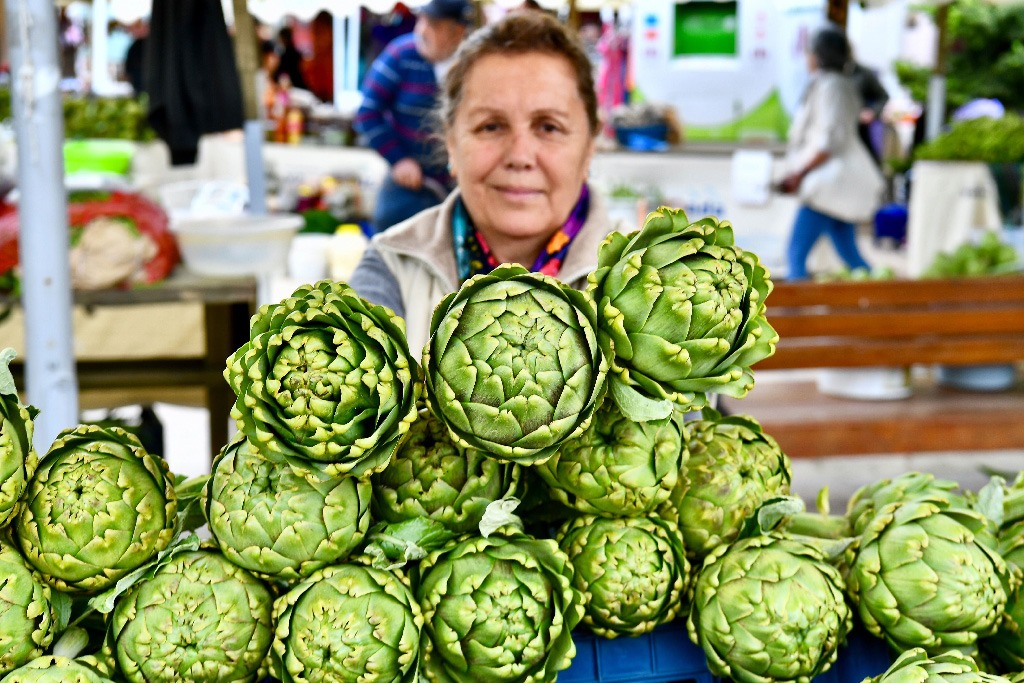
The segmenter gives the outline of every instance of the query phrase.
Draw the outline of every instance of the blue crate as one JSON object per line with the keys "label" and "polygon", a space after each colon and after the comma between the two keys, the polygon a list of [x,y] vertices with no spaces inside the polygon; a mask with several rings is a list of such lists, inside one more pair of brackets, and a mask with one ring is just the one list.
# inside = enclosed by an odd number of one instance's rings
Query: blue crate
{"label": "blue crate", "polygon": [[708,670],[703,651],[689,640],[683,619],[659,627],[650,633],[635,637],[601,638],[582,628],[573,632],[577,653],[569,668],[559,674],[558,683],[630,683],[636,681],[647,683],[681,683],[688,680],[697,683],[714,683],[715,679]]}
{"label": "blue crate", "polygon": [[[645,635],[612,639],[601,638],[582,628],[573,633],[577,654],[570,667],[558,675],[559,683],[705,683],[719,683],[718,679],[709,672],[703,651],[691,642],[686,632],[684,619],[664,625]],[[858,627],[851,634],[831,669],[815,678],[813,683],[860,683],[864,678],[876,676],[887,669],[892,659],[886,643]]]}

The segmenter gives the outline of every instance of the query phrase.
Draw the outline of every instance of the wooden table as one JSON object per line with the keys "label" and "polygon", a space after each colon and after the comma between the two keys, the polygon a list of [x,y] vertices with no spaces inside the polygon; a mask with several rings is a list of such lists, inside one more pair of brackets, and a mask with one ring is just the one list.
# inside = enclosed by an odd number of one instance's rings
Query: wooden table
{"label": "wooden table", "polygon": [[[228,441],[228,414],[236,398],[223,376],[226,358],[247,341],[250,319],[256,308],[257,288],[255,277],[217,278],[198,276],[180,267],[170,278],[156,285],[124,290],[77,291],[74,295],[75,304],[87,307],[128,307],[137,305],[181,302],[202,304],[204,345],[202,357],[148,358],[121,358],[114,360],[76,360],[78,382],[80,391],[119,389],[130,393],[142,389],[146,395],[158,398],[163,394],[174,395],[184,388],[200,390],[205,406],[210,412],[210,445],[212,458]],[[12,368],[20,386],[24,369],[18,359]],[[8,297],[3,303],[19,303]]]}

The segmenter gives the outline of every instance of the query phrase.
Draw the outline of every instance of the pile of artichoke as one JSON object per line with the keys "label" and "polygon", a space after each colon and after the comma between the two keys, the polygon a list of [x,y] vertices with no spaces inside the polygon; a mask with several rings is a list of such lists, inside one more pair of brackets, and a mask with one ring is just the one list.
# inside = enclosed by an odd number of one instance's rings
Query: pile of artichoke
{"label": "pile of artichoke", "polygon": [[1024,670],[1024,607],[1019,578],[1024,561],[1024,482],[996,483],[975,495],[921,474],[875,484],[859,491],[846,515],[808,514],[790,494],[791,464],[779,445],[750,416],[722,414],[708,406],[713,393],[742,397],[753,385],[752,365],[773,352],[777,337],[764,315],[772,280],[755,255],[735,245],[730,224],[710,218],[691,223],[681,211],[662,207],[635,233],[608,236],[586,292],[511,264],[471,278],[435,308],[425,349],[409,349],[403,320],[336,281],[307,284],[252,316],[249,339],[227,359],[224,377],[235,393],[236,437],[215,457],[209,474],[185,481],[123,429],[84,424],[64,431],[40,457],[32,448],[34,409],[20,401],[8,366],[12,352],[0,356],[0,681],[254,682],[547,683],[571,665],[580,629],[604,638],[632,638],[684,620],[714,676],[749,682],[808,681],[832,667],[855,621],[906,655],[885,678]]}

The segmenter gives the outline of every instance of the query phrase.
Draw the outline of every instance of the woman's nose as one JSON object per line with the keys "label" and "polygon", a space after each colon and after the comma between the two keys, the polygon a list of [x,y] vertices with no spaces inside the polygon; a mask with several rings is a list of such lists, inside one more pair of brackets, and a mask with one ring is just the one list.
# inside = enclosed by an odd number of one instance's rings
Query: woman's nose
{"label": "woman's nose", "polygon": [[536,141],[531,132],[527,130],[521,131],[514,131],[510,138],[506,158],[506,163],[509,167],[516,168],[530,168],[535,164],[536,154]]}

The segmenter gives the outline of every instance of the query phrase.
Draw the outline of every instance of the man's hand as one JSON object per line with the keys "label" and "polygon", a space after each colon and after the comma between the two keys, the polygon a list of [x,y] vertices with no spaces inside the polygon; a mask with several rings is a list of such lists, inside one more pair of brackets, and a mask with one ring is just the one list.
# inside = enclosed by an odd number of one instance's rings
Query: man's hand
{"label": "man's hand", "polygon": [[395,183],[402,187],[414,190],[418,190],[422,186],[423,176],[422,170],[418,162],[411,158],[404,158],[395,163],[391,170],[391,176]]}
{"label": "man's hand", "polygon": [[803,178],[803,174],[798,172],[787,175],[778,185],[779,190],[784,194],[793,194],[798,190]]}

